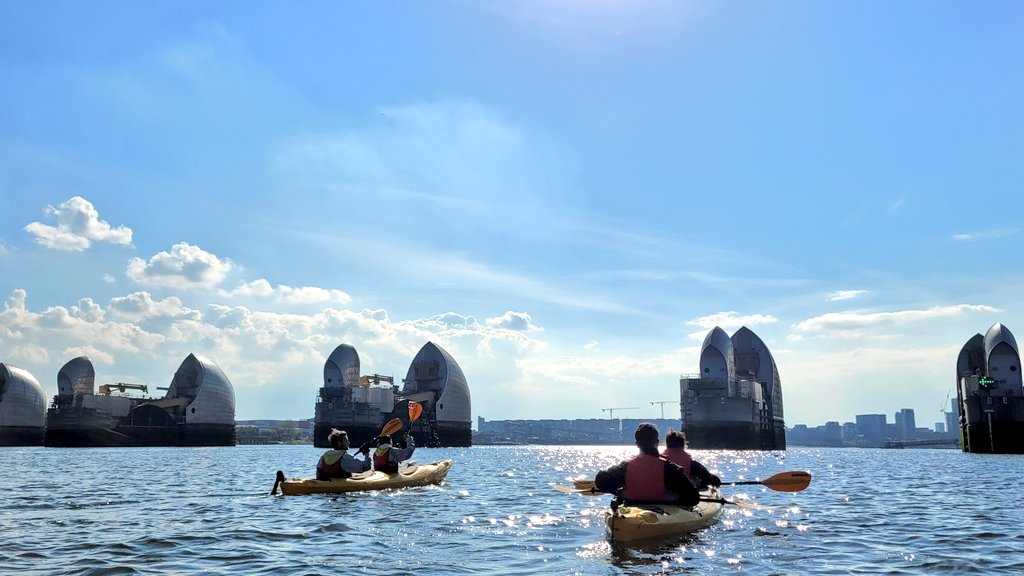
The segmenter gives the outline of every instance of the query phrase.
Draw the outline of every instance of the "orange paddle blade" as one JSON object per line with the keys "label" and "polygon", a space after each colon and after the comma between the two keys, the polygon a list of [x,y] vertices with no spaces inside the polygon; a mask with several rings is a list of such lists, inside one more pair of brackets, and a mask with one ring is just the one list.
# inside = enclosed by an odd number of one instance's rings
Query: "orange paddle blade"
{"label": "orange paddle blade", "polygon": [[423,412],[423,408],[421,404],[414,402],[410,401],[408,406],[409,418],[410,422],[417,420]]}
{"label": "orange paddle blade", "polygon": [[800,492],[808,487],[812,478],[811,474],[805,471],[793,471],[776,474],[760,483],[775,491],[792,492]]}
{"label": "orange paddle blade", "polygon": [[383,427],[381,431],[381,435],[391,435],[397,432],[402,428],[403,424],[400,418],[393,418],[386,423]]}

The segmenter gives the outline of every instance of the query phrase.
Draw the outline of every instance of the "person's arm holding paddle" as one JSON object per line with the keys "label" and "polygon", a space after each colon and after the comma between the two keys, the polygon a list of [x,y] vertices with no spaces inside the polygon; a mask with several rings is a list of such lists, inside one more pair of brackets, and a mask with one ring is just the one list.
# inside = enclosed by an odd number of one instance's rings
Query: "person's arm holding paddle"
{"label": "person's arm holding paddle", "polygon": [[699,489],[704,489],[709,486],[719,487],[723,483],[718,476],[711,473],[698,461],[692,459],[690,466],[690,476],[698,486]]}

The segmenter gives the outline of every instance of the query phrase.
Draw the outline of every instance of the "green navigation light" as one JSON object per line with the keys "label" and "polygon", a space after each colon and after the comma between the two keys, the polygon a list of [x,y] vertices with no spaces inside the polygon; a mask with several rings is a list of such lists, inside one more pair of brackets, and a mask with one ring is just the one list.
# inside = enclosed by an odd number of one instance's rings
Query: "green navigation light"
{"label": "green navigation light", "polygon": [[996,383],[995,379],[985,376],[981,376],[983,377],[979,377],[978,382],[979,387],[988,389],[994,387]]}

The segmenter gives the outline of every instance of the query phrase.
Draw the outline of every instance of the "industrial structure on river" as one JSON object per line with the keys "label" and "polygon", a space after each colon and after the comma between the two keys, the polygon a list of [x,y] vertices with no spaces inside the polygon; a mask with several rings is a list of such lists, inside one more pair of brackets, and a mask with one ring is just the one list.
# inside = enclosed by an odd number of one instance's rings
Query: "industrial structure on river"
{"label": "industrial structure on river", "polygon": [[1014,454],[1024,453],[1024,398],[1019,351],[1012,333],[1000,323],[994,323],[984,335],[976,334],[968,340],[959,353],[956,366],[957,398],[962,449],[966,452]]}
{"label": "industrial structure on river", "polygon": [[786,443],[781,384],[776,364],[768,348],[760,338],[746,327],[742,327],[730,337],[716,325],[704,339],[699,362],[700,374],[680,376],[680,389],[682,428],[691,447],[697,449],[734,449],[785,450]]}
{"label": "industrial structure on river", "polygon": [[200,355],[189,354],[177,370],[163,398],[152,398],[130,394],[148,392],[148,386],[128,383],[102,384],[95,390],[95,372],[89,357],[81,356],[68,361],[58,372],[58,392],[46,413],[45,445],[55,447],[193,446],[235,446],[235,398],[232,385],[222,370],[210,360]]}
{"label": "industrial structure on river", "polygon": [[0,446],[40,445],[43,441],[45,421],[46,398],[43,388],[33,375],[26,370],[0,362]]}
{"label": "industrial structure on river", "polygon": [[344,429],[356,445],[379,434],[383,424],[389,419],[397,417],[409,424],[408,407],[410,401],[423,405],[422,417],[411,423],[411,429],[418,441],[428,446],[459,447],[471,445],[471,400],[469,388],[461,368],[446,350],[429,341],[418,351],[411,364],[400,389],[393,377],[376,374],[361,376],[359,357],[355,348],[348,344],[339,345],[330,355],[324,366],[323,386],[319,390],[315,408],[313,440],[316,447],[328,447],[327,436],[332,428]]}

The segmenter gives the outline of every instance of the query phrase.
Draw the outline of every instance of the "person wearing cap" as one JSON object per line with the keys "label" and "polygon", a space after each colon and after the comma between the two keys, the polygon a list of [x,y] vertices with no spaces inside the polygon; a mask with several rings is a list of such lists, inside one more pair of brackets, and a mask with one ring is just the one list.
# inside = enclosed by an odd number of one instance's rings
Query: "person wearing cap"
{"label": "person wearing cap", "polygon": [[400,445],[393,445],[392,440],[390,436],[384,435],[378,437],[372,441],[372,445],[376,446],[372,460],[374,469],[380,471],[393,474],[398,472],[398,468],[399,462],[410,459],[415,449],[415,443],[414,438],[407,430]]}
{"label": "person wearing cap", "polygon": [[610,468],[598,472],[595,478],[596,489],[601,492],[612,493],[622,497],[626,504],[669,504],[690,507],[699,503],[699,494],[697,489],[680,466],[665,459],[658,452],[660,433],[655,425],[646,422],[639,425],[634,435],[639,454]]}
{"label": "person wearing cap", "polygon": [[371,461],[365,452],[362,462],[347,452],[350,446],[348,435],[345,430],[332,429],[328,436],[328,441],[332,447],[321,456],[316,468],[316,480],[328,480],[336,478],[347,478],[355,473],[367,471],[371,466]]}
{"label": "person wearing cap", "polygon": [[693,459],[686,449],[686,437],[684,432],[675,430],[670,428],[665,438],[666,448],[661,454],[665,459],[678,465],[685,471],[689,479],[701,490],[705,490],[709,486],[717,487],[721,485],[720,477],[711,473],[699,462]]}

